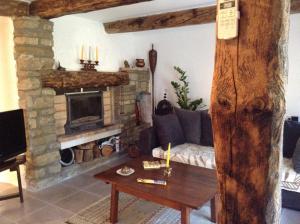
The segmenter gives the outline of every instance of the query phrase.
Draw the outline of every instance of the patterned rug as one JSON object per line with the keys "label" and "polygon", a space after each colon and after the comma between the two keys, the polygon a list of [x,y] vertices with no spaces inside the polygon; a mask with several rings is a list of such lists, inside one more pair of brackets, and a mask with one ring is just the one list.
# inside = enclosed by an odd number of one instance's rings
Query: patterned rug
{"label": "patterned rug", "polygon": [[[154,203],[142,200],[127,194],[120,193],[119,200],[119,208],[118,223],[121,224],[180,224],[180,212],[173,209],[168,208],[158,205]],[[71,224],[109,224],[110,196],[108,196],[93,204],[79,212],[69,219],[66,223]],[[199,210],[192,212],[191,217],[191,224],[213,224],[209,221],[210,217],[210,207],[206,205]]]}

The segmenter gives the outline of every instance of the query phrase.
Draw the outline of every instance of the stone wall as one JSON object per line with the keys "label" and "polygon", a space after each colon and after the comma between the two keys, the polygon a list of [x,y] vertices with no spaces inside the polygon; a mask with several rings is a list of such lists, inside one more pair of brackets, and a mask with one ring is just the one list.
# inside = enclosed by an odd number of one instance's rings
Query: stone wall
{"label": "stone wall", "polygon": [[[54,99],[54,105],[55,111],[54,118],[55,116],[56,133],[59,137],[59,135],[63,135],[65,134],[64,125],[66,124],[67,116],[67,112],[66,99],[65,95],[56,95]],[[103,97],[104,117],[104,125],[106,126],[112,124],[112,101],[111,97],[112,95],[110,90],[106,91],[103,91]]]}
{"label": "stone wall", "polygon": [[140,92],[149,92],[149,88],[150,74],[149,70],[141,69],[126,69],[129,73],[129,77],[130,81],[129,85],[119,87],[115,87],[113,92],[114,96],[115,116],[123,126],[121,137],[121,141],[126,145],[135,143],[139,139],[139,132],[151,124],[143,124],[137,125],[136,123],[135,104],[137,96]]}
{"label": "stone wall", "polygon": [[37,190],[47,185],[60,173],[61,169],[59,162],[60,158],[59,149],[55,128],[54,109],[54,98],[55,94],[54,90],[42,88],[40,79],[43,72],[52,69],[54,64],[52,47],[53,45],[53,39],[52,34],[53,30],[53,26],[52,22],[35,17],[19,17],[14,19],[14,30],[15,52],[15,57],[17,65],[18,88],[19,94],[19,107],[25,110],[25,120],[27,135],[27,156],[26,171],[27,189]]}

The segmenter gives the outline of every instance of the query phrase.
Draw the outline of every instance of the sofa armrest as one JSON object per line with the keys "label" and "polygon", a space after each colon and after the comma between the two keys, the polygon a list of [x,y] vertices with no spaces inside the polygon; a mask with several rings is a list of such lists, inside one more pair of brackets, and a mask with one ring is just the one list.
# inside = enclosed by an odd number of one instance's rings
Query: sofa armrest
{"label": "sofa armrest", "polygon": [[144,130],[140,132],[139,141],[139,147],[142,154],[147,155],[151,155],[152,153],[152,149],[158,147],[159,145],[159,144],[155,131],[153,127],[149,127],[151,128],[144,129]]}

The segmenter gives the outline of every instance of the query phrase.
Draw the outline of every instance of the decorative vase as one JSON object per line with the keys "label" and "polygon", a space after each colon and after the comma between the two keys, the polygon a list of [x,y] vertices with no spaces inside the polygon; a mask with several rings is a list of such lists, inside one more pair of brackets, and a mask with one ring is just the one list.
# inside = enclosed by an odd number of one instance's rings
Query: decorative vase
{"label": "decorative vase", "polygon": [[136,59],[136,67],[143,68],[145,66],[145,62],[144,59]]}

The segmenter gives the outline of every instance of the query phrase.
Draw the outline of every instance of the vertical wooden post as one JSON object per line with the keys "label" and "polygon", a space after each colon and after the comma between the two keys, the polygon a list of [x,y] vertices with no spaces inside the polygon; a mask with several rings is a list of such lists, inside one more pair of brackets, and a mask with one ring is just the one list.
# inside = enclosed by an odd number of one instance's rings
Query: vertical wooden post
{"label": "vertical wooden post", "polygon": [[283,118],[285,111],[284,84],[283,79],[287,72],[287,48],[289,21],[290,0],[262,0],[256,1],[240,0],[240,9],[241,13],[239,37],[232,40],[217,40],[215,68],[212,91],[211,104],[211,110],[214,134],[214,140],[216,153],[217,171],[221,196],[221,207],[218,217],[218,224],[252,224],[279,223],[280,213],[280,181],[279,172],[281,152],[280,142]]}

